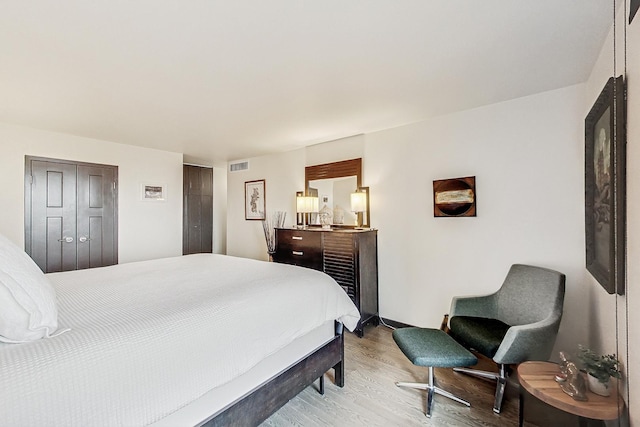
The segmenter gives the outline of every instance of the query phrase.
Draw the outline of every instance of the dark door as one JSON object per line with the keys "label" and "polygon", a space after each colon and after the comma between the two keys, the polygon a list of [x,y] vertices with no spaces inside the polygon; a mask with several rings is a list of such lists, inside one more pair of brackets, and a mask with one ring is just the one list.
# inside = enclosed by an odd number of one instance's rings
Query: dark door
{"label": "dark door", "polygon": [[27,177],[27,181],[32,181],[28,187],[31,191],[31,211],[29,217],[29,223],[24,224],[29,228],[26,242],[27,252],[44,272],[51,272],[72,270],[76,269],[77,262],[76,237],[76,166],[71,164],[32,160],[31,165],[31,178]]}
{"label": "dark door", "polygon": [[78,269],[98,267],[117,263],[116,255],[115,212],[116,171],[115,167],[109,167],[98,165],[78,165],[77,170],[77,253]]}
{"label": "dark door", "polygon": [[117,264],[117,167],[26,157],[25,200],[25,250],[44,272],[55,272]]}
{"label": "dark door", "polygon": [[189,165],[184,165],[183,174],[183,255],[198,253],[212,253],[213,206],[213,169]]}

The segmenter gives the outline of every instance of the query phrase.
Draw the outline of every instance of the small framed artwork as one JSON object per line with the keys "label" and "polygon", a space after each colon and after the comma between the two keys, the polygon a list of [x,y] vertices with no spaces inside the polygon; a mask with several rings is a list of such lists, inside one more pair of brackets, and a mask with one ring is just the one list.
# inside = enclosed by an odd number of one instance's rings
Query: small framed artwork
{"label": "small framed artwork", "polygon": [[265,214],[266,199],[265,190],[265,180],[257,180],[253,181],[249,181],[245,182],[245,220],[265,220]]}
{"label": "small framed artwork", "polygon": [[434,217],[476,217],[476,199],[475,176],[470,177],[456,178],[452,179],[434,180],[433,183]]}
{"label": "small framed artwork", "polygon": [[623,77],[610,78],[585,119],[585,222],[586,268],[608,293],[624,295],[625,277],[626,181],[625,176],[626,153],[624,83]]}
{"label": "small framed artwork", "polygon": [[166,200],[167,194],[167,185],[151,184],[141,184],[141,199],[144,201],[151,201],[162,202]]}
{"label": "small framed artwork", "polygon": [[640,0],[630,0],[629,19],[629,25],[632,22],[636,14],[640,8]]}

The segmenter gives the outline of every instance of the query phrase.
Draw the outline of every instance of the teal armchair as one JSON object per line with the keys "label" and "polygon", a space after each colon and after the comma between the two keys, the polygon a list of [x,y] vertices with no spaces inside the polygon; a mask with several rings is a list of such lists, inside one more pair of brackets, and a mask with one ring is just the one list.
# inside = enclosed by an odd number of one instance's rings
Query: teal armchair
{"label": "teal armchair", "polygon": [[496,380],[497,384],[493,412],[500,413],[508,374],[508,365],[517,364],[530,360],[548,360],[553,348],[562,316],[565,288],[565,275],[556,271],[540,267],[518,264],[513,264],[510,269],[500,289],[493,294],[473,297],[453,297],[450,313],[450,335],[462,345],[492,359],[498,364],[499,372],[490,372],[464,368],[453,368],[456,371]]}

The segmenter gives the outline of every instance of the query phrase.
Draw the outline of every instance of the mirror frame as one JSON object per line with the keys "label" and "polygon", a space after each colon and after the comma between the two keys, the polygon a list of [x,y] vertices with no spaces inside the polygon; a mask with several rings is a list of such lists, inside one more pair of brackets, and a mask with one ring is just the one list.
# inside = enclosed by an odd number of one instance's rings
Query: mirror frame
{"label": "mirror frame", "polygon": [[[309,182],[315,180],[347,177],[352,176],[356,176],[356,186],[355,190],[362,188],[362,158],[361,158],[309,166],[305,167],[305,187],[304,194],[308,195]],[[363,221],[364,214],[358,212],[358,222],[362,224],[362,228],[370,228],[370,220],[369,197],[367,197],[366,224]],[[331,226],[335,228],[357,228],[357,225],[351,225],[337,224]]]}

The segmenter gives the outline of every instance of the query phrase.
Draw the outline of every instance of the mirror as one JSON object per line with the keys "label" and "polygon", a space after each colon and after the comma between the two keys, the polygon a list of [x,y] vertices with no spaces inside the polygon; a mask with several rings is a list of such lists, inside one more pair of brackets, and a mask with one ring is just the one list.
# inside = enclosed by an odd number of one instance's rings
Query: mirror
{"label": "mirror", "polygon": [[[305,167],[305,195],[318,197],[318,213],[310,214],[308,224],[317,226],[324,225],[336,227],[370,227],[370,216],[368,198],[368,188],[362,188],[361,175],[362,158],[311,166]],[[367,193],[366,207],[362,213],[355,213],[351,211],[351,194],[359,190]]]}
{"label": "mirror", "polygon": [[312,214],[311,225],[319,225],[323,224],[322,217],[326,218],[324,223],[331,225],[357,225],[357,214],[350,210],[350,198],[351,194],[357,187],[356,176],[348,176],[350,177],[315,180],[310,180],[307,189],[307,195],[318,197],[318,214]]}

